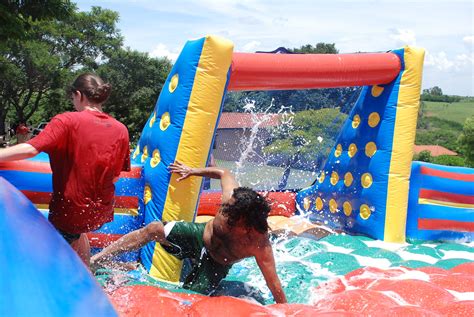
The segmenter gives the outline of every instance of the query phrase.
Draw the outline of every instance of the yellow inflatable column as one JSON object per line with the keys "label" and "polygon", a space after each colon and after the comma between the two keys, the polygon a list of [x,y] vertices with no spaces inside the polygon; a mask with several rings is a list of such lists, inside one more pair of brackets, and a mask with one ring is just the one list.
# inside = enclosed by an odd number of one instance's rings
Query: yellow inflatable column
{"label": "yellow inflatable column", "polygon": [[[144,194],[142,205],[145,209],[145,225],[159,219],[164,222],[176,220],[194,221],[202,182],[201,177],[192,177],[178,183],[176,175],[169,173],[168,166],[176,160],[192,167],[201,167],[205,166],[210,153],[212,142],[220,113],[232,59],[233,45],[230,41],[213,36],[207,37],[187,42],[171,71],[164,85],[155,108],[143,130],[139,143],[132,158],[143,164]],[[173,282],[179,282],[181,262],[163,250],[159,243],[151,242],[141,250],[141,262],[153,277]]]}
{"label": "yellow inflatable column", "polygon": [[420,101],[421,83],[425,49],[409,47],[408,46],[403,49],[403,64],[402,76],[400,81],[393,138],[392,155],[390,165],[386,209],[385,228],[384,233],[384,241],[393,242],[405,242],[409,186],[409,182],[418,114]]}

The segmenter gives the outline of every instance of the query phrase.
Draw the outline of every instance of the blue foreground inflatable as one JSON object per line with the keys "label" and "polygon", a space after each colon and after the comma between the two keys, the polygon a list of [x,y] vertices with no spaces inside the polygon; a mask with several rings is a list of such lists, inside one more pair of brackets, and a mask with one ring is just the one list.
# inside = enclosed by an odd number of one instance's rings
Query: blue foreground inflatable
{"label": "blue foreground inflatable", "polygon": [[0,316],[117,316],[116,312],[100,286],[68,244],[56,231],[48,221],[23,194],[0,176],[0,251],[0,271],[2,275],[0,279]]}

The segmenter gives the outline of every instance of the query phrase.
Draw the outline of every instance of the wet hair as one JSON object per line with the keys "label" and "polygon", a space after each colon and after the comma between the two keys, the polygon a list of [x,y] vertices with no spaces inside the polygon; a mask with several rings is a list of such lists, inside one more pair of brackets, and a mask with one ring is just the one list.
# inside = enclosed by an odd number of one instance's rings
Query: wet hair
{"label": "wet hair", "polygon": [[79,91],[86,96],[88,100],[93,102],[97,104],[102,104],[107,100],[110,95],[111,91],[111,86],[109,83],[105,83],[100,77],[94,74],[89,73],[85,73],[77,77],[73,83],[67,90],[67,95],[71,97],[75,91]]}
{"label": "wet hair", "polygon": [[241,221],[245,227],[249,229],[255,229],[257,232],[264,233],[268,231],[268,224],[267,220],[270,210],[270,206],[264,197],[248,187],[239,187],[233,190],[233,195],[234,201],[223,204],[220,210],[227,218],[227,222],[230,227],[234,227]]}

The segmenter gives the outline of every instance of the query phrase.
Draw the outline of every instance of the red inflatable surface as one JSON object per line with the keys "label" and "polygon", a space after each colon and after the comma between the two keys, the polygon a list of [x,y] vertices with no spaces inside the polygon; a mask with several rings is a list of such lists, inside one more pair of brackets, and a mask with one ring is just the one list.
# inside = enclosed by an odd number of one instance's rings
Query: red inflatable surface
{"label": "red inflatable surface", "polygon": [[[295,202],[295,198],[296,194],[292,192],[260,192],[260,194],[264,195],[269,202],[271,207],[270,216],[283,216],[290,217],[294,215],[296,206]],[[215,216],[221,205],[221,192],[203,192],[200,198],[197,213],[199,216],[204,215]]]}
{"label": "red inflatable surface", "polygon": [[122,287],[109,294],[120,316],[277,316],[469,316],[474,316],[474,300],[465,300],[471,299],[474,291],[474,262],[459,265],[451,270],[428,267],[414,270],[402,267],[385,270],[369,267],[355,270],[345,276],[321,285],[313,290],[313,305],[293,304],[277,304],[265,306],[248,301],[231,297],[211,297],[178,293],[174,293],[151,286],[138,285]]}

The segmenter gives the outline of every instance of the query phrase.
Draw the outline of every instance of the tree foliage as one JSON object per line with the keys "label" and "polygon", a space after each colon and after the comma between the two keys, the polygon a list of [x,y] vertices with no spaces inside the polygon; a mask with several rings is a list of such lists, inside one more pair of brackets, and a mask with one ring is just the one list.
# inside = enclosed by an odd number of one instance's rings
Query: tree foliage
{"label": "tree foliage", "polygon": [[446,155],[432,156],[430,151],[426,150],[424,150],[419,153],[414,155],[413,159],[414,161],[418,161],[437,164],[441,165],[450,166],[465,166],[465,160],[463,157],[452,155]]}
{"label": "tree foliage", "polygon": [[304,165],[310,169],[315,169],[321,164],[323,159],[327,156],[330,150],[333,146],[343,123],[348,116],[340,112],[338,108],[329,109],[325,109],[300,111],[294,114],[292,125],[281,126],[272,131],[272,139],[264,149],[266,153],[275,155],[276,154],[290,160],[293,156],[293,161],[295,167],[302,167]]}
{"label": "tree foliage", "polygon": [[415,161],[428,162],[428,163],[433,161],[433,156],[432,156],[430,151],[426,150],[424,150],[417,154],[414,154],[413,160]]}
{"label": "tree foliage", "polygon": [[112,93],[106,105],[106,111],[123,123],[127,125],[132,140],[136,141],[154,106],[157,98],[168,75],[171,69],[172,64],[167,58],[150,58],[147,53],[143,53],[127,49],[119,49],[111,54],[107,63],[100,66],[97,71],[99,75],[107,81],[112,84]]}
{"label": "tree foliage", "polygon": [[295,53],[310,54],[338,54],[339,52],[336,48],[335,43],[326,43],[320,42],[313,46],[309,44],[304,45],[299,48],[287,49],[290,51]]}
{"label": "tree foliage", "polygon": [[418,128],[415,141],[415,144],[420,145],[440,145],[451,150],[456,151],[458,150],[458,144],[456,141],[462,130],[462,125],[456,122],[436,117],[422,116],[418,122]]}
{"label": "tree foliage", "polygon": [[5,0],[0,3],[0,43],[3,43],[8,40],[22,38],[30,28],[32,23],[39,20],[61,20],[70,16],[76,7],[69,0],[50,0],[46,1],[34,0]]}
{"label": "tree foliage", "polygon": [[460,150],[466,158],[466,162],[470,167],[474,167],[474,116],[470,116],[472,117],[467,118],[463,127],[463,131],[458,141]]}
{"label": "tree foliage", "polygon": [[454,96],[444,95],[441,88],[437,86],[428,89],[424,89],[423,92],[421,96],[421,100],[425,101],[444,102],[452,103],[453,102],[459,102],[462,98],[459,96]]}
{"label": "tree foliage", "polygon": [[66,110],[72,110],[72,106],[65,96],[65,90],[79,73],[88,72],[95,72],[112,84],[112,93],[108,101],[104,106],[106,111],[128,126],[132,141],[136,141],[141,130],[154,106],[163,84],[171,68],[171,61],[164,59],[149,58],[148,54],[122,48],[122,37],[117,27],[118,13],[110,10],[94,7],[88,12],[79,12],[75,6],[68,1],[53,0],[36,12],[32,9],[38,1],[10,1],[8,7],[2,4],[0,12],[2,18],[6,16],[15,17],[10,24],[1,26],[2,35],[8,33],[8,28],[13,27],[14,23],[25,23],[25,28],[19,28],[21,34],[9,37],[0,47],[0,135],[4,129],[3,124],[6,117],[15,122],[30,120],[34,123],[48,121],[53,116]]}
{"label": "tree foliage", "polygon": [[424,161],[443,165],[456,166],[469,166],[474,167],[474,116],[468,117],[463,125],[457,122],[433,116],[428,116],[425,110],[422,110],[419,115],[415,144],[420,145],[440,145],[458,153],[458,156],[441,155],[436,157],[432,157],[422,152],[415,156],[414,160]]}
{"label": "tree foliage", "polygon": [[63,111],[68,105],[63,95],[65,86],[72,80],[75,72],[80,71],[86,68],[91,69],[98,67],[96,63],[121,46],[122,38],[115,26],[119,15],[112,11],[95,7],[89,12],[75,12],[62,20],[44,20],[30,21],[31,28],[24,35],[22,39],[9,40],[1,47],[0,58],[0,69],[3,75],[0,79],[0,123],[4,121],[7,111],[13,110],[12,117],[21,122],[27,122],[40,108],[44,115],[52,115]]}

